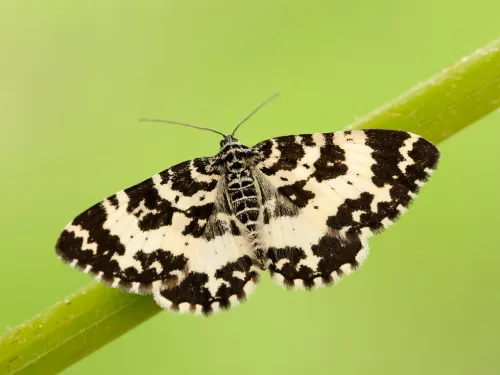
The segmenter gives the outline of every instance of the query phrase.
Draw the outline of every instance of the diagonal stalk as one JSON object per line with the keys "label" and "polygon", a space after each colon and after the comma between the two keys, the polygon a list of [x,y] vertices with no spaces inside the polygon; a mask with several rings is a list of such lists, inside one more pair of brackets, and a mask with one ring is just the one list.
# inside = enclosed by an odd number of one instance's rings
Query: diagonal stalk
{"label": "diagonal stalk", "polygon": [[[27,322],[3,334],[0,338],[0,374],[54,374],[69,366],[125,333],[160,311],[152,298],[134,295],[109,288],[97,283],[93,283]],[[352,128],[377,128],[406,130],[420,135],[436,143],[444,140],[500,106],[500,40],[497,40],[455,63],[427,81],[418,85],[392,102],[360,119]]]}

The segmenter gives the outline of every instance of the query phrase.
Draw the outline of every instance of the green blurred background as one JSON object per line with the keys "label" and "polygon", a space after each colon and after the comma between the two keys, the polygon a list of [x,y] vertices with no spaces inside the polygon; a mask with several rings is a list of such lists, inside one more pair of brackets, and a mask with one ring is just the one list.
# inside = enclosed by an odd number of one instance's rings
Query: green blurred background
{"label": "green blurred background", "polygon": [[[338,130],[500,35],[499,21],[500,1],[480,0],[461,3],[454,0],[298,1],[291,0],[213,1],[2,0],[0,15],[0,118],[1,190],[0,329],[14,326],[90,282],[89,278],[62,264],[54,255],[54,242],[67,221],[98,200],[185,159],[217,153],[219,140],[216,135],[171,125],[138,123],[137,117],[158,117],[215,127],[225,133],[262,100],[277,90],[284,94],[239,130],[239,137],[247,146],[277,135]],[[443,155],[440,167],[408,214],[398,224],[371,241],[371,255],[363,267],[338,286],[313,292],[286,292],[265,277],[254,295],[242,306],[209,319],[162,313],[67,370],[65,374],[135,373],[274,374],[500,374],[500,248],[497,242],[500,180],[500,114],[498,110],[440,145]]]}

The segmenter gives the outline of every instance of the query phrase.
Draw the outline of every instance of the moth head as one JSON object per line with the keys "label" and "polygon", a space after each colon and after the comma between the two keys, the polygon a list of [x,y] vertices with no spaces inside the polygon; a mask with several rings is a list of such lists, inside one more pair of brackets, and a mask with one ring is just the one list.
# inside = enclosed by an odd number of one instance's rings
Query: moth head
{"label": "moth head", "polygon": [[232,135],[227,135],[221,140],[220,145],[221,148],[228,144],[239,144],[240,142]]}

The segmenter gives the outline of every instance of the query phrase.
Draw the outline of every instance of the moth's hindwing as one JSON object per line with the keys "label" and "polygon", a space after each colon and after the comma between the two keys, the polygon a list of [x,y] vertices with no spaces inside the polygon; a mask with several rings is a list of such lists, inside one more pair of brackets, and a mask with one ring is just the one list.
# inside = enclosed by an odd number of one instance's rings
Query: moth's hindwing
{"label": "moth's hindwing", "polygon": [[221,193],[221,178],[212,158],[199,158],[181,163],[106,199],[82,213],[66,226],[57,243],[56,250],[59,257],[72,266],[92,275],[98,280],[108,285],[139,293],[153,293],[156,300],[162,307],[175,310],[206,314],[237,303],[252,291],[258,276],[257,270],[250,261],[251,247],[239,231]]}
{"label": "moth's hindwing", "polygon": [[275,281],[291,288],[309,288],[333,282],[340,276],[356,269],[368,253],[366,238],[388,227],[404,212],[437,165],[440,153],[435,146],[421,137],[407,132],[387,130],[354,130],[341,132],[280,137],[259,143],[254,148],[256,170],[263,190],[265,211],[263,233],[264,241],[268,247],[269,267]]}

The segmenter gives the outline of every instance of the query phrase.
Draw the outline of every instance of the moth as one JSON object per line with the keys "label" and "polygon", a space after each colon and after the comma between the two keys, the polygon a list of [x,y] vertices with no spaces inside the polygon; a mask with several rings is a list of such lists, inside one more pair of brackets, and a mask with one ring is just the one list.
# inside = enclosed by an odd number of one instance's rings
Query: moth
{"label": "moth", "polygon": [[367,238],[390,226],[408,207],[438,164],[439,150],[424,138],[408,132],[393,130],[356,130],[283,136],[263,141],[252,147],[247,147],[234,137],[236,129],[275,96],[262,103],[238,124],[230,136],[214,130],[166,120],[150,120],[184,125],[211,131],[223,136],[217,155],[189,160],[167,169],[140,183],[119,192],[96,204],[79,215],[65,227],[56,244],[56,253],[64,262],[91,275],[100,282],[135,293],[151,293],[158,305],[168,310],[208,315],[238,304],[252,293],[262,271],[269,270],[273,281],[289,289],[312,289],[332,284],[359,267],[368,254]]}

